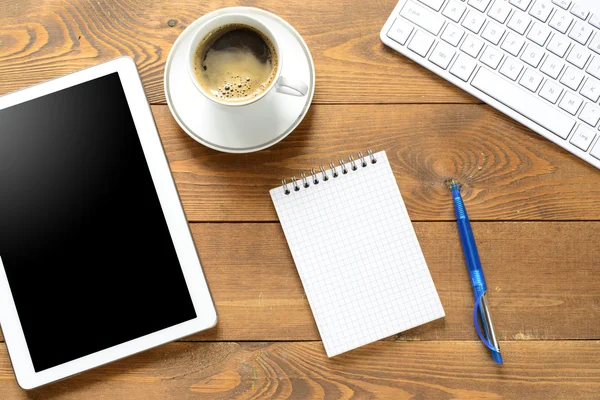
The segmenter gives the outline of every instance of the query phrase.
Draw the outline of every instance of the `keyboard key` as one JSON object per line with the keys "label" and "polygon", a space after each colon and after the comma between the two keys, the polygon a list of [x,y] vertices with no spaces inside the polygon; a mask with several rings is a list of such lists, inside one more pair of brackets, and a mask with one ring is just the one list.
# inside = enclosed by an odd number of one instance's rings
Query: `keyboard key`
{"label": "keyboard key", "polygon": [[597,33],[594,37],[590,43],[589,48],[596,53],[600,54],[600,33]]}
{"label": "keyboard key", "polygon": [[498,45],[505,31],[503,27],[498,25],[495,23],[490,21],[482,33],[482,37],[492,43]]}
{"label": "keyboard key", "polygon": [[468,4],[481,12],[484,12],[487,7],[490,3],[491,0],[469,0],[468,3]]}
{"label": "keyboard key", "polygon": [[412,1],[408,1],[401,11],[400,15],[410,21],[429,32],[437,36],[445,22],[445,18],[427,8]]}
{"label": "keyboard key", "polygon": [[564,66],[565,65],[563,61],[549,55],[544,62],[541,69],[542,72],[547,75],[554,79],[558,79],[559,76]]}
{"label": "keyboard key", "polygon": [[470,10],[462,23],[462,26],[477,34],[481,29],[485,21],[484,15],[474,10]]}
{"label": "keyboard key", "polygon": [[447,69],[450,63],[456,52],[455,52],[454,48],[447,44],[443,42],[439,42],[436,46],[434,50],[429,58],[429,60],[443,69]]}
{"label": "keyboard key", "polygon": [[532,44],[528,44],[527,47],[521,56],[521,60],[525,62],[535,68],[537,68],[543,57],[545,53],[542,48]]}
{"label": "keyboard key", "polygon": [[552,4],[553,3],[557,5],[566,10],[570,6],[571,2],[571,0],[552,0]]}
{"label": "keyboard key", "polygon": [[598,141],[590,153],[593,156],[598,159],[600,159],[600,145],[598,145]]}
{"label": "keyboard key", "polygon": [[464,81],[468,81],[471,75],[475,69],[477,65],[476,61],[468,56],[464,54],[459,54],[456,61],[450,70],[450,73],[455,76]]}
{"label": "keyboard key", "polygon": [[579,125],[574,133],[573,137],[571,138],[570,142],[582,150],[587,151],[589,147],[596,135],[594,131],[582,125]]}
{"label": "keyboard key", "polygon": [[511,31],[506,37],[501,47],[503,49],[515,56],[517,56],[521,50],[525,42],[523,38],[514,34]]}
{"label": "keyboard key", "polygon": [[523,65],[509,57],[508,56],[500,69],[500,73],[513,80],[516,80],[523,68]]}
{"label": "keyboard key", "polygon": [[572,64],[581,69],[583,69],[588,60],[591,55],[590,52],[581,47],[582,46],[575,45],[572,49],[568,57],[567,56],[567,61]]}
{"label": "keyboard key", "polygon": [[600,95],[600,82],[593,78],[588,78],[584,84],[580,92],[585,97],[594,102],[598,102]]}
{"label": "keyboard key", "polygon": [[422,3],[428,6],[436,11],[439,11],[441,7],[445,0],[418,0]]}
{"label": "keyboard key", "polygon": [[565,72],[560,80],[560,82],[572,89],[572,90],[577,91],[585,75],[581,71],[575,70],[577,69],[568,66]]}
{"label": "keyboard key", "polygon": [[408,23],[402,19],[398,18],[393,24],[387,34],[388,37],[402,45],[405,44],[410,34],[413,30],[413,26]]}
{"label": "keyboard key", "polygon": [[549,25],[553,28],[564,34],[566,33],[573,20],[573,16],[563,11],[558,10],[554,15],[550,21]]}
{"label": "keyboard key", "polygon": [[600,14],[593,14],[588,22],[592,25],[600,29]]}
{"label": "keyboard key", "polygon": [[435,40],[430,36],[419,30],[417,30],[414,36],[408,46],[408,48],[414,52],[422,57],[425,57]]}
{"label": "keyboard key", "polygon": [[594,57],[588,67],[586,71],[587,72],[593,76],[599,79],[600,79],[600,57]]}
{"label": "keyboard key", "polygon": [[508,27],[518,33],[522,35],[524,34],[528,27],[531,22],[531,18],[524,13],[519,12],[515,12],[508,23]]}
{"label": "keyboard key", "polygon": [[451,0],[447,5],[444,10],[442,14],[457,23],[458,23],[462,17],[466,9],[466,6],[454,0]]}
{"label": "keyboard key", "polygon": [[587,103],[580,114],[579,119],[583,121],[593,127],[597,125],[600,119],[600,109],[588,103]]}
{"label": "keyboard key", "polygon": [[540,46],[544,46],[552,30],[546,25],[536,22],[531,29],[527,35],[527,38],[531,40]]}
{"label": "keyboard key", "polygon": [[575,40],[581,44],[585,45],[589,39],[594,29],[587,23],[583,21],[576,21],[575,25],[569,34],[569,37]]}
{"label": "keyboard key", "polygon": [[549,16],[553,9],[551,5],[548,0],[536,0],[535,4],[531,9],[529,13],[531,15],[542,22],[546,22]]}
{"label": "keyboard key", "polygon": [[497,68],[503,57],[503,53],[491,46],[487,46],[482,55],[480,59],[481,62],[493,69]]}
{"label": "keyboard key", "polygon": [[542,88],[539,93],[541,97],[549,101],[553,104],[555,104],[562,93],[563,89],[558,85],[549,80],[547,80],[544,84]]}
{"label": "keyboard key", "polygon": [[451,24],[448,24],[441,37],[445,41],[450,44],[457,47],[464,34],[463,30]]}
{"label": "keyboard key", "polygon": [[583,20],[586,20],[589,14],[589,9],[588,9],[583,6],[576,4],[574,4],[570,12],[577,17]]}
{"label": "keyboard key", "polygon": [[472,35],[467,35],[463,43],[460,48],[464,52],[475,58],[477,58],[484,44],[483,42]]}
{"label": "keyboard key", "polygon": [[564,57],[571,43],[565,38],[560,35],[554,35],[548,44],[547,49],[559,57]]}
{"label": "keyboard key", "polygon": [[503,0],[495,0],[494,4],[490,9],[488,13],[489,16],[502,24],[504,24],[512,8]]}
{"label": "keyboard key", "polygon": [[555,108],[544,101],[529,93],[525,90],[511,84],[496,74],[484,68],[480,68],[471,84],[472,86],[493,98],[508,107],[560,137],[566,139],[576,123],[573,120],[562,113],[557,112]]}
{"label": "keyboard key", "polygon": [[524,11],[528,8],[531,2],[531,0],[510,0],[509,3],[519,8]]}
{"label": "keyboard key", "polygon": [[519,84],[532,91],[532,92],[536,92],[543,79],[541,75],[534,72],[530,69],[526,69],[523,75],[519,81]]}
{"label": "keyboard key", "polygon": [[559,107],[573,115],[575,115],[583,102],[580,98],[571,93],[572,92],[567,91],[559,104]]}

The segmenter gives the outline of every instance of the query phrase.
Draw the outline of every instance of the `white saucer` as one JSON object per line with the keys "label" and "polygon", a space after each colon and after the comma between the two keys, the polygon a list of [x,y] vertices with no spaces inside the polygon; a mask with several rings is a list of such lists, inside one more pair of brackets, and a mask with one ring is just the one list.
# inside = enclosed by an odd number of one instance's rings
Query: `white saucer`
{"label": "white saucer", "polygon": [[[282,140],[297,127],[307,113],[313,97],[315,88],[315,75],[314,64],[309,50],[302,38],[292,26],[280,17],[260,9],[249,7],[231,7],[218,10],[205,15],[194,22],[184,30],[172,47],[165,68],[164,84],[167,103],[175,119],[184,131],[198,142],[216,150],[232,153],[244,153],[257,151],[268,147]],[[227,12],[243,13],[260,20],[271,30],[279,42],[282,64],[282,76],[302,81],[310,87],[307,95],[300,97],[278,93],[273,89],[261,100],[246,106],[232,107],[216,104],[199,92],[192,81],[187,69],[188,48],[193,34],[197,27],[212,18]]]}

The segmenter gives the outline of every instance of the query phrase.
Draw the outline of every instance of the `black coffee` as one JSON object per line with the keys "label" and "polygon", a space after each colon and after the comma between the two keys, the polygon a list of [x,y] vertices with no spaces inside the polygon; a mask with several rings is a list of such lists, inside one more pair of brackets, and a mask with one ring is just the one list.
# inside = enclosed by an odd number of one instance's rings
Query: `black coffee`
{"label": "black coffee", "polygon": [[209,34],[198,46],[196,50],[195,67],[196,79],[204,90],[222,101],[231,103],[244,102],[260,95],[271,86],[277,71],[278,61],[274,46],[266,36],[251,26],[240,24],[231,24],[220,28]]}

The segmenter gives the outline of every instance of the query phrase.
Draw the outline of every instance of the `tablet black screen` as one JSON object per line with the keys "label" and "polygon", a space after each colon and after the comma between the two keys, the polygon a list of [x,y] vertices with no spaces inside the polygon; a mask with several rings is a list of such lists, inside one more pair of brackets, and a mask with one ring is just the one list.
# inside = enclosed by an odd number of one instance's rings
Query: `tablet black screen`
{"label": "tablet black screen", "polygon": [[194,318],[196,315],[121,84],[118,72],[39,98],[0,111],[0,255],[5,269],[35,370],[40,371]]}

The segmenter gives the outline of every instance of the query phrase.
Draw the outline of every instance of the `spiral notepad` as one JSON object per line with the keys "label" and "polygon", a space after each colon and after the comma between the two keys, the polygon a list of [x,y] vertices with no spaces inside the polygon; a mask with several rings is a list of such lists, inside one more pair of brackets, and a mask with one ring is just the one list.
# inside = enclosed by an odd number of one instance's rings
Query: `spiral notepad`
{"label": "spiral notepad", "polygon": [[366,157],[360,152],[357,158],[349,157],[348,161],[339,160],[337,166],[333,163],[300,175],[270,191],[273,201],[301,279],[327,354],[330,357],[445,316],[444,312],[385,152],[373,154],[369,151]]}

